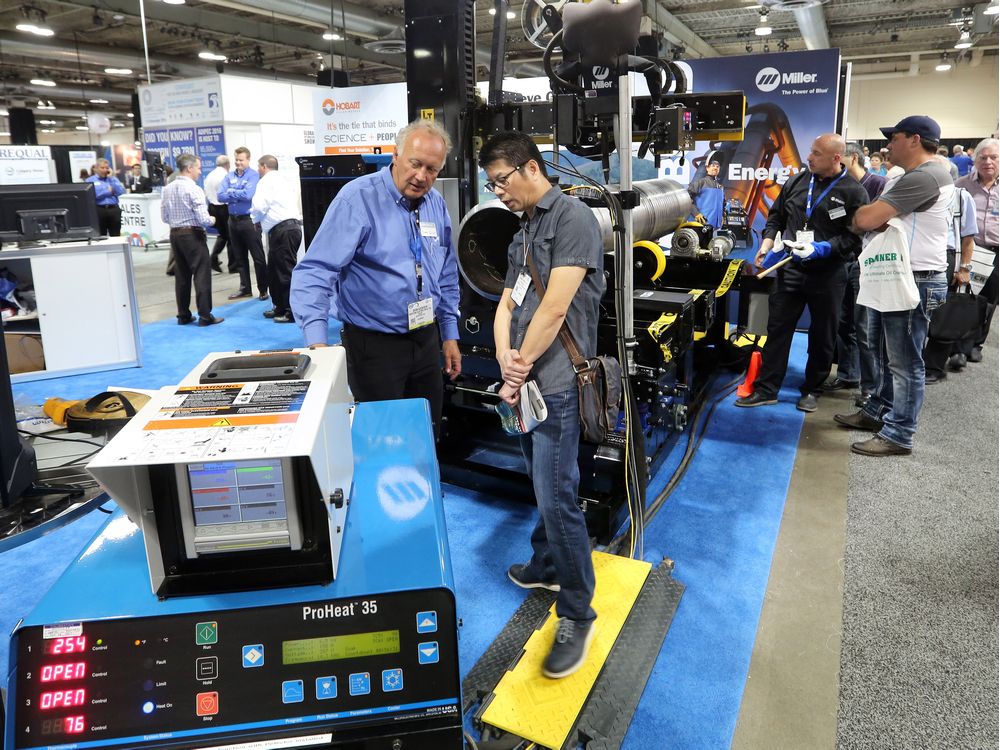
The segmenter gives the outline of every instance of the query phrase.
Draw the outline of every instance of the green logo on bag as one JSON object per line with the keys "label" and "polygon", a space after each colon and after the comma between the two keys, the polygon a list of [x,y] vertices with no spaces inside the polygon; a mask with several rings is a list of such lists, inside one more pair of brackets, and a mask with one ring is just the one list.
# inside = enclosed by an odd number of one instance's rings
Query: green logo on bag
{"label": "green logo on bag", "polygon": [[896,262],[898,259],[897,253],[879,253],[868,258],[864,261],[864,265],[867,266],[877,262]]}

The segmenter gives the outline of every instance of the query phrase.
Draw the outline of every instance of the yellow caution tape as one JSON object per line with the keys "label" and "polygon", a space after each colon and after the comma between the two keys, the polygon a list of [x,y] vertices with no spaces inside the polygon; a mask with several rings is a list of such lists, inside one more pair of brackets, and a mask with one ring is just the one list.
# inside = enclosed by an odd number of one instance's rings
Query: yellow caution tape
{"label": "yellow caution tape", "polygon": [[653,340],[659,344],[664,357],[664,362],[671,362],[672,356],[669,347],[660,341],[661,336],[665,330],[671,326],[677,320],[677,313],[664,313],[657,320],[652,322],[647,329]]}
{"label": "yellow caution tape", "polygon": [[721,283],[714,293],[717,298],[723,296],[730,288],[737,276],[740,268],[744,261],[741,259],[735,259],[730,262],[725,275]]}

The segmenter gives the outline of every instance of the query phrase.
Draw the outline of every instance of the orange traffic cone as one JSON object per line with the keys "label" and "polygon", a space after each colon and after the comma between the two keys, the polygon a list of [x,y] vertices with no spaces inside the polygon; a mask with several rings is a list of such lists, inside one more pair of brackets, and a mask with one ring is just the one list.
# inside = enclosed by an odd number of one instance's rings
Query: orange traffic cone
{"label": "orange traffic cone", "polygon": [[742,383],[738,386],[736,393],[739,398],[744,398],[754,393],[754,383],[757,377],[762,361],[762,356],[760,350],[755,349],[751,355],[746,377]]}

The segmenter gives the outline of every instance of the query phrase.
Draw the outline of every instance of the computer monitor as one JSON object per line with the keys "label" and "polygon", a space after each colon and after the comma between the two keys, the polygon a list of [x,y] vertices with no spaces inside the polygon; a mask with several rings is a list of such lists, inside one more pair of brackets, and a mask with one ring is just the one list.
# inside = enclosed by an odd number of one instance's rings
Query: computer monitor
{"label": "computer monitor", "polygon": [[37,478],[37,470],[34,450],[18,433],[4,338],[0,330],[0,509],[15,506]]}
{"label": "computer monitor", "polygon": [[0,242],[85,239],[100,236],[94,188],[89,182],[68,184],[20,185],[0,186]]}

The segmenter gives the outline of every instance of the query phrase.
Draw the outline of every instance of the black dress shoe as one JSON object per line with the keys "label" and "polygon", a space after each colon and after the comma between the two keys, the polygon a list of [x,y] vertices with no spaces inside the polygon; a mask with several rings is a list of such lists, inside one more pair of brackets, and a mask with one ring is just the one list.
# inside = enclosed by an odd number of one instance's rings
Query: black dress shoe
{"label": "black dress shoe", "polygon": [[194,320],[194,316],[190,315],[185,316],[178,316],[177,321],[178,325],[186,325],[192,323]]}
{"label": "black dress shoe", "polygon": [[217,263],[213,263],[212,265],[211,263],[211,270],[218,273],[222,273],[222,271],[221,264]]}
{"label": "black dress shoe", "polygon": [[931,372],[929,371],[925,373],[925,384],[935,384],[943,381],[947,379],[947,374],[943,372]]}
{"label": "black dress shoe", "polygon": [[970,353],[967,358],[968,362],[976,363],[980,363],[982,360],[982,351],[981,347],[974,347]]}
{"label": "black dress shoe", "polygon": [[950,356],[947,362],[947,366],[949,370],[957,372],[966,367],[968,362],[967,356],[961,352]]}
{"label": "black dress shoe", "polygon": [[227,268],[228,273],[233,274],[237,273],[239,272],[239,268],[235,267],[231,267]]}
{"label": "black dress shoe", "polygon": [[873,418],[863,411],[859,411],[849,415],[838,414],[834,416],[834,420],[842,426],[854,429],[875,432],[880,431],[883,425],[882,420]]}
{"label": "black dress shoe", "polygon": [[273,309],[268,310],[263,313],[263,317],[270,319],[273,319],[278,313],[276,309],[272,308]]}
{"label": "black dress shoe", "polygon": [[808,393],[801,396],[796,405],[797,409],[804,412],[815,412],[818,408],[818,401],[817,396],[811,393]]}
{"label": "black dress shoe", "polygon": [[228,295],[227,299],[232,300],[251,297],[252,293],[248,290],[239,290],[232,294]]}
{"label": "black dress shoe", "polygon": [[837,378],[823,385],[823,389],[827,391],[848,390],[856,389],[860,387],[860,381],[853,381]]}
{"label": "black dress shoe", "polygon": [[198,322],[198,326],[205,327],[221,323],[224,321],[224,318],[216,316],[212,316],[205,318],[199,318]]}
{"label": "black dress shoe", "polygon": [[910,455],[913,450],[897,444],[884,438],[879,435],[875,435],[870,439],[866,441],[853,443],[851,446],[851,451],[858,454],[876,457]]}
{"label": "black dress shoe", "polygon": [[283,314],[279,315],[275,315],[272,320],[276,323],[294,323],[294,319],[291,314]]}
{"label": "black dress shoe", "polygon": [[265,292],[261,292],[258,296],[258,300],[265,301],[269,299],[269,295]]}
{"label": "black dress shoe", "polygon": [[747,397],[739,398],[735,401],[735,406],[746,408],[775,404],[777,403],[777,397],[773,396],[757,391]]}

